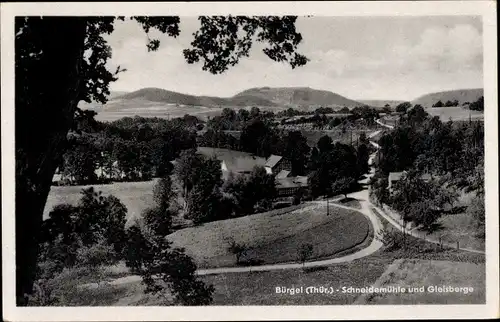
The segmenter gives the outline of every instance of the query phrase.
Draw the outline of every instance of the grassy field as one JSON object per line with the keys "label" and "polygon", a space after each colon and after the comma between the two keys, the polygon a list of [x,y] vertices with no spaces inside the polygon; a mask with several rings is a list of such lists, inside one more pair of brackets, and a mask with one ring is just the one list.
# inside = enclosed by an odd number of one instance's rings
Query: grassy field
{"label": "grassy field", "polygon": [[[394,259],[403,258],[408,258],[430,260],[441,260],[465,262],[480,263],[485,263],[485,256],[482,254],[467,252],[453,248],[441,247],[437,244],[428,242],[423,239],[414,237],[410,235],[406,235],[404,240],[405,242],[403,247],[396,249],[384,253],[384,257],[388,256]],[[373,213],[377,215],[381,221],[385,230],[390,231],[399,231],[388,222],[385,218],[380,215],[376,209],[372,208]]]}
{"label": "grassy field", "polygon": [[248,250],[242,260],[264,263],[293,262],[297,261],[297,248],[304,243],[313,243],[314,251],[312,258],[326,257],[352,247],[362,242],[367,238],[369,229],[369,222],[362,214],[352,211],[331,207],[330,215],[326,216],[326,206],[312,205],[284,214],[274,214],[264,213],[233,219],[208,223],[198,227],[191,227],[176,231],[168,237],[175,246],[184,247],[188,255],[193,257],[198,266],[203,268],[208,267],[234,266],[236,261],[235,255],[228,251],[229,238],[246,246]]}
{"label": "grassy field", "polygon": [[[384,271],[391,262],[387,260],[376,258],[372,260],[363,260],[310,270],[296,269],[279,271],[261,272],[237,273],[204,276],[200,277],[205,283],[214,285],[215,291],[213,298],[213,305],[340,305],[352,304],[357,298],[356,294],[339,293],[329,294],[282,294],[276,293],[276,287],[283,287],[287,288],[315,286],[332,287],[336,289],[345,286],[362,287],[372,285]],[[170,299],[157,296],[153,296],[144,294],[144,286],[139,282],[120,285],[102,285],[95,289],[79,289],[71,293],[71,305],[77,305],[78,301],[85,305],[98,306],[112,305],[117,306],[137,306],[141,305],[148,306],[171,305]]]}
{"label": "grassy field", "polygon": [[[484,256],[451,249],[441,249],[436,245],[408,236],[408,248],[389,251],[382,249],[367,257],[350,262],[310,270],[296,269],[277,271],[219,274],[199,277],[205,282],[214,286],[213,305],[353,305],[360,294],[336,292],[332,294],[276,294],[276,287],[288,288],[314,286],[332,287],[336,290],[344,287],[368,287],[374,284],[396,259],[421,259],[417,263],[434,263],[444,260],[445,265],[438,264],[423,274],[424,265],[419,267],[409,266],[393,275],[389,276],[399,283],[408,283],[404,276],[406,271],[412,272],[411,276],[421,285],[434,285],[431,283],[454,283],[465,286],[466,282],[461,284],[453,279],[452,274],[459,277],[463,270],[470,269],[471,273],[465,273],[464,278],[473,277],[468,283],[476,283],[473,300],[480,301],[484,290]],[[141,305],[145,306],[172,305],[171,301],[167,298],[143,294],[144,287],[139,282],[113,286],[103,284],[96,289],[75,289],[67,296],[72,305],[99,305],[128,306]],[[447,303],[467,304],[471,302],[471,297],[448,297]],[[436,298],[437,303],[443,303],[444,297]],[[420,281],[416,278],[425,274]],[[383,221],[386,226],[391,227],[387,222]],[[479,277],[474,279],[474,273]],[[442,270],[446,270],[444,276]]]}
{"label": "grassy field", "polygon": [[[354,304],[360,294],[336,292],[332,294],[282,294],[276,293],[276,287],[292,288],[314,286],[332,287],[336,290],[344,287],[369,287],[377,281],[395,259],[419,258],[423,262],[432,262],[443,261],[448,264],[447,268],[438,265],[428,272],[422,282],[415,281],[421,285],[428,283],[453,283],[451,279],[446,280],[442,279],[443,275],[440,270],[446,268],[448,273],[458,273],[467,268],[472,268],[471,274],[466,273],[465,277],[477,274],[479,278],[474,286],[476,299],[480,300],[484,290],[484,256],[448,249],[441,250],[436,248],[432,253],[426,252],[416,253],[408,249],[404,250],[390,251],[381,250],[370,256],[350,262],[312,269],[296,269],[262,272],[235,273],[201,276],[203,282],[214,285],[213,305],[347,305]],[[116,286],[102,285],[97,289],[81,289],[73,291],[71,295],[73,303],[80,301],[84,304],[72,304],[77,305],[149,306],[171,305],[171,301],[162,297],[147,295],[143,293],[144,288],[139,282]],[[448,303],[466,304],[470,303],[470,298],[465,297],[449,298]],[[406,270],[402,270],[392,277],[403,276]],[[423,245],[430,244],[423,241],[415,240]],[[438,303],[442,303],[443,299],[437,298]],[[467,284],[457,282],[459,286]],[[412,274],[418,277],[418,272]],[[99,303],[96,299],[103,300]]]}
{"label": "grassy field", "polygon": [[334,202],[335,203],[341,205],[350,207],[358,209],[361,209],[361,205],[359,201],[357,199],[349,198],[346,199],[342,197],[343,198]]}
{"label": "grassy field", "polygon": [[450,120],[450,118],[454,121],[469,120],[469,113],[472,120],[480,120],[484,119],[484,114],[483,112],[471,110],[459,106],[457,107],[452,107],[430,108],[424,109],[432,116],[439,116],[442,122],[446,122]]}
{"label": "grassy field", "polygon": [[[377,286],[384,287],[393,287],[416,288],[416,291],[403,293],[381,293],[371,294],[366,297],[366,304],[389,304],[393,305],[402,304],[485,304],[485,263],[470,263],[446,261],[416,260],[408,259],[400,263],[398,267],[380,280]],[[434,287],[466,287],[467,289],[460,292],[435,291]]]}
{"label": "grassy field", "polygon": [[220,115],[222,109],[216,108],[212,108],[197,106],[185,106],[172,104],[168,104],[157,102],[153,102],[145,100],[135,99],[137,100],[114,100],[103,106],[98,105],[86,107],[97,112],[96,119],[100,121],[113,121],[125,117],[132,117],[136,115],[144,117],[175,118],[188,114],[200,117],[201,119],[205,119],[209,116]]}
{"label": "grassy field", "polygon": [[[86,105],[82,107],[93,110],[98,113],[95,120],[104,121],[113,121],[125,117],[133,117],[137,115],[143,117],[156,117],[169,119],[172,118],[182,117],[186,114],[192,115],[206,121],[209,117],[221,115],[223,108],[198,106],[187,106],[183,105],[169,104],[138,99],[129,99],[127,100],[113,100],[103,106],[96,104]],[[258,108],[262,111],[270,110],[274,112],[278,112],[285,109],[280,107],[267,107],[263,106]],[[228,107],[237,110],[243,108],[248,110],[252,107],[232,106]]]}
{"label": "grassy field", "polygon": [[57,204],[68,203],[73,205],[77,204],[81,197],[81,190],[85,188],[92,187],[97,191],[102,191],[103,195],[113,195],[120,199],[123,204],[127,207],[129,221],[140,216],[141,212],[148,207],[153,206],[153,187],[156,181],[152,180],[153,181],[137,182],[123,182],[108,184],[85,186],[52,186],[50,191],[44,211],[44,218],[47,218],[49,213]]}
{"label": "grassy field", "polygon": [[[485,231],[481,231],[476,225],[476,223],[472,217],[464,211],[454,214],[446,214],[437,220],[437,224],[439,229],[427,235],[435,239],[440,239],[444,242],[456,243],[458,240],[460,248],[461,247],[483,250],[485,249],[485,240],[478,236]],[[476,198],[474,193],[462,193],[456,206],[462,206],[466,207],[471,203],[472,198]]]}

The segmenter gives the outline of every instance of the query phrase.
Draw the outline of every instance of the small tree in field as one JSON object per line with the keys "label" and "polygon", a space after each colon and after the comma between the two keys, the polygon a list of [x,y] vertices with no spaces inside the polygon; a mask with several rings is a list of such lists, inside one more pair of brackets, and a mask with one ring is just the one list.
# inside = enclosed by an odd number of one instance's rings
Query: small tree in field
{"label": "small tree in field", "polygon": [[313,245],[309,243],[307,243],[301,245],[298,250],[298,258],[301,263],[305,266],[305,262],[313,255]]}
{"label": "small tree in field", "polygon": [[247,249],[247,246],[244,244],[237,243],[234,239],[230,238],[228,241],[229,245],[228,250],[233,254],[236,256],[236,263],[239,264],[242,256],[246,253]]}

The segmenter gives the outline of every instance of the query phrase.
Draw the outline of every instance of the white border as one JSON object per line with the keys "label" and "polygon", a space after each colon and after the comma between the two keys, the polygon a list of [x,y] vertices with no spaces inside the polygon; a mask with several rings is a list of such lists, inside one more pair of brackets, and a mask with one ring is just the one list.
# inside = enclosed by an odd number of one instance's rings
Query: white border
{"label": "white border", "polygon": [[[241,320],[318,319],[420,319],[429,318],[444,319],[493,318],[499,316],[499,254],[498,231],[499,224],[498,193],[498,177],[497,70],[497,56],[496,7],[494,1],[435,1],[319,2],[294,2],[184,3],[90,3],[1,3],[1,64],[2,186],[2,195],[3,305],[4,319],[14,321],[35,321],[158,320]],[[15,308],[15,281],[13,277],[15,270],[14,241],[14,184],[15,180],[14,153],[14,27],[13,18],[17,15],[167,15],[190,16],[215,14],[276,15],[357,16],[478,15],[483,16],[484,76],[486,143],[485,176],[487,214],[486,218],[487,236],[486,254],[487,258],[487,273],[486,305],[482,305],[356,306],[214,306],[203,308],[175,307],[146,307],[94,308],[82,307],[60,308]]]}

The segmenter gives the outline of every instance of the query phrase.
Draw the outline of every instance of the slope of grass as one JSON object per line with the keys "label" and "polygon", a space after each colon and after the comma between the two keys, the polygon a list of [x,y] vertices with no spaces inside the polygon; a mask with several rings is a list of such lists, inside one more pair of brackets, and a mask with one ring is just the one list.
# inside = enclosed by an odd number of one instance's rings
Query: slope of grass
{"label": "slope of grass", "polygon": [[[292,288],[313,286],[331,287],[336,290],[346,286],[362,287],[373,284],[391,262],[387,260],[377,258],[372,260],[363,260],[310,270],[296,269],[279,271],[261,272],[235,273],[204,276],[199,278],[206,283],[213,285],[215,289],[212,305],[341,305],[352,304],[356,299],[358,295],[339,292],[331,294],[281,294],[276,292],[276,287]],[[87,305],[140,306],[156,306],[173,305],[170,297],[153,296],[144,293],[144,286],[139,282],[135,282],[116,286],[108,285],[102,285],[95,289],[80,289],[77,298]],[[88,300],[86,295],[106,299],[103,305],[94,301]],[[115,294],[114,301],[109,298],[109,294]],[[73,300],[72,305],[76,305]]]}
{"label": "slope of grass", "polygon": [[110,184],[106,184],[83,186],[52,186],[44,210],[44,218],[48,218],[48,215],[55,205],[66,203],[76,205],[79,201],[81,197],[81,193],[82,189],[92,187],[97,191],[101,191],[106,196],[111,194],[120,199],[127,209],[127,219],[129,222],[135,218],[139,218],[143,210],[149,207],[153,206],[153,189],[156,179],[150,181],[136,182],[119,182]]}
{"label": "slope of grass", "polygon": [[[402,304],[485,304],[485,263],[480,264],[446,261],[414,260],[404,260],[396,270],[387,275],[387,278],[380,282],[379,287],[388,287],[415,288],[416,290],[412,292],[398,293],[376,293],[368,295],[364,304],[389,304],[393,305]],[[467,288],[457,291],[439,291],[437,287],[458,287]]]}
{"label": "slope of grass", "polygon": [[471,193],[462,193],[458,201],[455,205],[457,207],[464,207],[459,212],[455,213],[444,214],[436,221],[436,230],[428,234],[428,236],[434,239],[440,239],[444,242],[453,243],[459,242],[460,247],[476,249],[481,250],[485,250],[485,240],[479,236],[485,234],[484,227],[478,227],[476,221],[467,212],[467,208],[470,204],[473,198],[477,198],[473,192]]}
{"label": "slope of grass", "polygon": [[450,120],[455,121],[464,121],[469,120],[469,116],[473,120],[480,120],[484,119],[484,113],[480,111],[470,110],[460,106],[455,107],[428,108],[424,110],[432,116],[439,116],[442,122],[446,122]]}
{"label": "slope of grass", "polygon": [[248,250],[244,260],[262,263],[272,263],[297,261],[297,250],[301,244],[312,243],[314,248],[313,258],[325,257],[352,247],[362,242],[367,238],[369,229],[369,222],[362,214],[352,211],[331,207],[330,215],[326,215],[326,206],[318,205],[312,205],[284,214],[276,214],[262,213],[239,218],[208,223],[198,227],[191,227],[176,231],[168,237],[176,247],[184,247],[188,255],[194,258],[199,267],[209,267],[234,266],[236,261],[235,255],[228,250],[229,239],[246,246]]}
{"label": "slope of grass", "polygon": [[411,102],[414,105],[419,104],[425,107],[430,107],[434,104],[440,100],[444,103],[449,100],[450,101],[458,100],[460,104],[464,104],[466,102],[473,102],[477,100],[481,96],[483,96],[483,88],[477,88],[475,89],[461,89],[431,93],[419,97]]}
{"label": "slope of grass", "polygon": [[351,198],[346,198],[348,199],[341,197],[343,198],[334,202],[335,203],[341,205],[350,207],[358,209],[361,209],[361,204],[357,199]]}
{"label": "slope of grass", "polygon": [[[404,241],[404,246],[398,249],[388,250],[384,248],[379,254],[376,253],[372,256],[381,256],[384,258],[396,259],[403,258],[409,258],[431,260],[440,260],[460,262],[483,263],[485,262],[485,256],[482,254],[468,252],[447,247],[442,247],[437,244],[426,241],[423,239],[414,237],[410,235],[406,235]],[[387,220],[379,214],[377,210],[372,208],[371,210],[378,216],[382,223],[385,230],[390,232],[392,231],[402,233],[392,226]]]}

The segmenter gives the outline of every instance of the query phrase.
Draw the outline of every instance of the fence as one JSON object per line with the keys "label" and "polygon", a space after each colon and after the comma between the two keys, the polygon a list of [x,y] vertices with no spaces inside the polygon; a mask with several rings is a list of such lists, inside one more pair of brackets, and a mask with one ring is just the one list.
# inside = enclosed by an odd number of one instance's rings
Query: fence
{"label": "fence", "polygon": [[[419,231],[417,226],[410,224],[404,225],[403,221],[397,212],[392,209],[387,205],[383,204],[381,205],[382,209],[374,204],[373,206],[380,214],[383,217],[387,220],[393,225],[400,230],[416,238],[419,238],[431,243],[437,244],[442,248],[452,248],[468,252],[481,254],[485,254],[485,251],[461,246],[459,240],[453,241],[444,241],[442,237],[433,238],[429,236],[427,232]],[[371,201],[375,198],[374,197],[370,197]]]}

